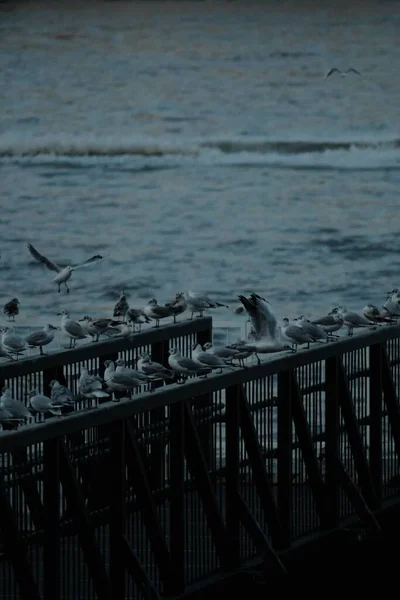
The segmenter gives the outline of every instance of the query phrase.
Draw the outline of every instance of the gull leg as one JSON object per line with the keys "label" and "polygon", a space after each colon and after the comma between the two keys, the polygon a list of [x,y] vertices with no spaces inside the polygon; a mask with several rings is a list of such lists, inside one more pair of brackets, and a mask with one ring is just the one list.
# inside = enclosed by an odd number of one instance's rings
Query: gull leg
{"label": "gull leg", "polygon": [[39,346],[40,350],[40,354],[43,355],[44,354],[42,346]]}
{"label": "gull leg", "polygon": [[67,288],[67,293],[69,293],[69,291],[70,291],[68,286],[66,282],[65,281],[66,290]]}

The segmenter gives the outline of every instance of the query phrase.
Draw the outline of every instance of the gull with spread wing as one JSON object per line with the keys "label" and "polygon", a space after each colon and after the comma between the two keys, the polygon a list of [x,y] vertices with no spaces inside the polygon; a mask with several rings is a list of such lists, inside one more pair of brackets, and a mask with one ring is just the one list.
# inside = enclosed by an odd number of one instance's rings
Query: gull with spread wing
{"label": "gull with spread wing", "polygon": [[32,256],[46,268],[57,273],[56,277],[52,280],[58,285],[58,292],[60,292],[60,287],[63,282],[68,294],[69,292],[69,288],[66,282],[69,280],[73,272],[74,271],[83,267],[86,267],[103,260],[107,258],[100,255],[95,255],[82,263],[74,265],[69,265],[62,267],[52,261],[40,253],[28,242],[28,249]]}

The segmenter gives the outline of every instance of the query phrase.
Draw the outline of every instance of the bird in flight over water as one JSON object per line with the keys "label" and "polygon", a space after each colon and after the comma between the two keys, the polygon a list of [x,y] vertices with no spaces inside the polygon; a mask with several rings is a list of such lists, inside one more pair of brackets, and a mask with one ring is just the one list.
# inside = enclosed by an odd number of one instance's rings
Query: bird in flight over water
{"label": "bird in flight over water", "polygon": [[343,71],[335,67],[331,68],[325,76],[325,79],[329,78],[329,77],[335,73],[339,73],[342,77],[346,77],[348,74],[353,73],[361,77],[361,73],[352,67],[351,67],[345,71]]}
{"label": "bird in flight over water", "polygon": [[49,259],[38,252],[32,245],[28,243],[28,248],[30,253],[36,260],[44,265],[44,267],[57,273],[56,277],[52,280],[58,285],[58,292],[60,292],[60,287],[63,282],[64,284],[68,293],[70,292],[66,282],[70,279],[72,272],[80,268],[85,267],[103,260],[109,257],[104,257],[100,255],[94,255],[83,263],[61,267]]}

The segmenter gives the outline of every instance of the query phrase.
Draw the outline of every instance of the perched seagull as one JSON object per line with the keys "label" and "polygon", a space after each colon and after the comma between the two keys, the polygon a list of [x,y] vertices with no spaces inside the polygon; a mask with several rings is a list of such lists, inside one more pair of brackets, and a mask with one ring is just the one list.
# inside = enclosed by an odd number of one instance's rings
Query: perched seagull
{"label": "perched seagull", "polygon": [[145,382],[141,379],[133,377],[128,374],[121,372],[116,372],[114,362],[110,360],[107,360],[103,363],[106,367],[104,374],[104,381],[108,389],[112,392],[126,391],[130,391],[134,388],[143,385]]}
{"label": "perched seagull", "polygon": [[102,381],[101,377],[89,373],[88,369],[86,367],[82,367],[79,380],[78,381],[78,387],[79,393],[87,398],[91,399],[96,398],[102,398],[109,397],[109,394],[103,390]]}
{"label": "perched seagull", "polygon": [[344,324],[348,329],[348,334],[349,336],[353,335],[353,328],[367,327],[371,328],[372,326],[371,321],[360,315],[354,312],[348,311],[345,306],[340,306],[333,309],[330,314],[333,314],[335,318],[342,319]]}
{"label": "perched seagull", "polygon": [[41,356],[44,354],[43,350],[43,346],[48,344],[52,342],[54,338],[54,332],[58,328],[50,324],[46,324],[42,330],[34,332],[27,336],[25,339],[27,343],[30,348],[39,347]]}
{"label": "perched seagull", "polygon": [[233,348],[223,347],[214,347],[211,342],[208,342],[203,345],[203,349],[208,352],[225,360],[225,362],[231,362],[235,359],[238,359],[238,355],[240,355],[239,351]]}
{"label": "perched seagull", "polygon": [[312,324],[316,325],[322,329],[331,337],[338,337],[332,334],[342,328],[343,324],[343,318],[340,317],[340,315],[335,315],[329,314],[315,320],[311,321]]}
{"label": "perched seagull", "polygon": [[173,314],[171,307],[158,305],[157,300],[154,298],[152,298],[143,309],[144,312],[147,317],[156,321],[155,327],[159,327],[160,320],[167,317],[172,316]]}
{"label": "perched seagull", "polygon": [[339,73],[342,77],[346,77],[349,73],[353,73],[361,77],[361,73],[355,69],[351,67],[345,71],[343,71],[335,67],[329,70],[325,76],[325,79],[329,78],[329,77],[335,73]]}
{"label": "perched seagull", "polygon": [[137,367],[138,371],[148,376],[152,376],[156,379],[170,380],[175,378],[174,372],[166,367],[160,363],[152,361],[149,355],[145,353],[141,353],[137,362]]}
{"label": "perched seagull", "polygon": [[120,295],[120,297],[118,301],[115,305],[113,313],[113,317],[122,317],[123,321],[125,318],[125,316],[129,308],[129,305],[126,299],[126,296],[123,289]]}
{"label": "perched seagull", "polygon": [[51,398],[52,402],[60,406],[74,406],[75,402],[77,398],[74,393],[65,386],[61,384],[55,379],[50,382],[51,394]]}
{"label": "perched seagull", "polygon": [[125,365],[125,359],[120,358],[115,361],[116,368],[115,371],[117,373],[122,373],[131,377],[135,378],[144,382],[148,382],[154,380],[154,378],[149,376],[138,370],[130,368]]}
{"label": "perched seagull", "polygon": [[19,354],[26,350],[27,346],[26,340],[20,336],[16,334],[7,327],[0,328],[1,333],[2,331],[1,339],[1,343],[4,350],[10,353],[15,354],[18,359]]}
{"label": "perched seagull", "polygon": [[172,313],[174,321],[172,322],[176,323],[176,316],[183,313],[187,308],[187,301],[186,301],[184,293],[178,293],[173,301],[170,302],[165,304],[166,307],[169,307]]}
{"label": "perched seagull", "polygon": [[385,303],[383,305],[384,310],[392,316],[400,316],[400,295],[399,290],[395,289],[391,291],[393,292],[388,293]]}
{"label": "perched seagull", "polygon": [[45,414],[49,413],[56,416],[62,416],[62,411],[63,405],[52,401],[49,397],[39,393],[36,389],[31,389],[28,393],[30,400],[30,404],[33,410],[38,413]]}
{"label": "perched seagull", "polygon": [[377,306],[371,304],[367,304],[362,310],[363,316],[374,324],[381,323],[386,323],[388,324],[395,323],[398,321],[392,317],[388,311],[384,309],[380,310]]}
{"label": "perched seagull", "polygon": [[[292,347],[275,339],[268,338],[252,341],[241,341],[231,344],[230,347],[239,351],[243,356],[243,358],[247,358],[249,355],[254,353],[257,359],[258,364],[262,364],[258,354],[267,354],[280,352],[288,350],[292,351]],[[244,364],[242,364],[243,368]]]}
{"label": "perched seagull", "polygon": [[311,347],[309,343],[314,341],[313,337],[308,333],[299,325],[290,324],[289,318],[285,317],[282,321],[281,334],[283,339],[291,344],[295,351],[297,350],[297,346],[302,344],[307,343],[307,348]]}
{"label": "perched seagull", "polygon": [[313,341],[319,341],[324,340],[328,341],[328,335],[324,329],[313,323],[302,315],[294,320],[301,328],[313,338]]}
{"label": "perched seagull", "polygon": [[78,323],[83,327],[90,336],[92,336],[93,340],[97,342],[99,339],[100,335],[105,334],[109,332],[110,327],[117,326],[120,324],[119,322],[109,318],[105,318],[95,319],[95,320],[88,316],[84,316],[83,319],[79,319]]}
{"label": "perched seagull", "polygon": [[84,339],[89,335],[82,325],[78,322],[70,319],[68,311],[64,310],[57,314],[61,316],[61,329],[70,339],[70,343],[69,348],[75,347],[77,339]]}
{"label": "perched seagull", "polygon": [[218,369],[221,374],[223,368],[230,369],[235,368],[231,365],[228,365],[223,358],[220,357],[202,350],[202,346],[198,343],[194,343],[192,346],[192,358],[196,364],[197,364],[201,367],[207,367],[213,369],[211,370]]}
{"label": "perched seagull", "polygon": [[124,321],[125,322],[119,322],[118,324],[110,325],[107,331],[106,330],[106,335],[109,337],[122,337],[126,338],[132,335],[133,335],[133,331],[131,327],[128,323]]}
{"label": "perched seagull", "polygon": [[190,358],[183,356],[177,347],[173,347],[169,350],[169,354],[168,363],[172,370],[183,376],[183,380],[182,383],[184,383],[189,375],[206,375],[210,373],[211,369],[203,367]]}
{"label": "perched seagull", "polygon": [[5,408],[0,398],[0,422],[13,420],[12,414]]}
{"label": "perched seagull", "polygon": [[19,300],[16,298],[14,298],[8,302],[4,305],[4,309],[3,311],[8,317],[9,322],[10,320],[15,321],[15,316],[19,314]]}
{"label": "perched seagull", "polygon": [[141,332],[141,324],[148,323],[152,320],[144,313],[143,309],[129,308],[126,313],[125,318],[127,323],[133,325],[133,331],[137,330],[136,329],[136,325],[139,325],[138,331]]}
{"label": "perched seagull", "polygon": [[2,405],[11,415],[13,420],[21,420],[21,421],[34,418],[25,405],[20,401],[13,398],[12,395],[11,389],[5,386],[2,391],[3,393],[0,399]]}
{"label": "perched seagull", "polygon": [[95,255],[82,263],[74,265],[69,265],[65,267],[61,267],[46,257],[41,254],[28,242],[28,247],[29,251],[34,258],[48,269],[57,272],[56,276],[53,280],[58,286],[58,292],[60,292],[60,287],[63,282],[64,284],[68,294],[69,290],[67,283],[74,271],[83,267],[86,267],[103,260],[107,258],[100,255]]}
{"label": "perched seagull", "polygon": [[250,318],[254,332],[253,337],[256,340],[260,340],[263,338],[267,337],[274,340],[276,336],[277,320],[269,305],[269,302],[265,299],[256,294],[252,293],[248,298],[240,294],[238,297]]}
{"label": "perched seagull", "polygon": [[187,303],[188,308],[191,312],[191,319],[193,319],[193,315],[197,312],[201,318],[205,310],[214,308],[221,307],[229,308],[229,306],[212,300],[205,294],[192,291],[188,291],[187,293],[183,295]]}

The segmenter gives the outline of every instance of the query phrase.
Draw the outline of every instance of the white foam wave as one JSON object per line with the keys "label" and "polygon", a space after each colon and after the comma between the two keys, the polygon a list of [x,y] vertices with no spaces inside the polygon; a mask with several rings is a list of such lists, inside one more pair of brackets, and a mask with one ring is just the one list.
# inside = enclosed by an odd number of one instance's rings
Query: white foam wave
{"label": "white foam wave", "polygon": [[264,165],[277,168],[312,168],[348,170],[393,169],[400,168],[400,139],[384,139],[364,138],[357,140],[344,139],[321,140],[272,140],[264,138],[235,137],[223,139],[203,139],[157,138],[85,135],[53,135],[33,136],[11,133],[0,136],[0,161],[24,164],[44,164],[50,163],[77,166],[90,166],[103,165],[132,169],[176,167],[194,163],[200,166],[221,165]]}

